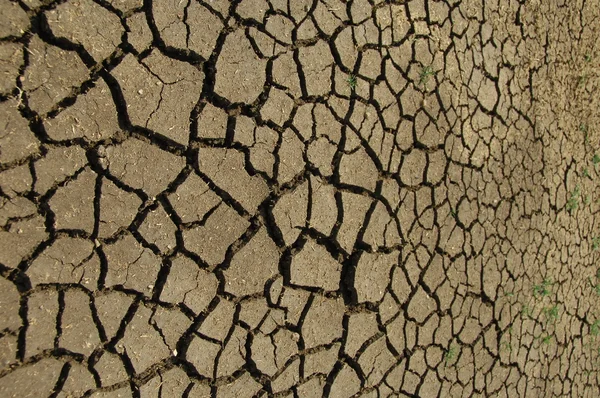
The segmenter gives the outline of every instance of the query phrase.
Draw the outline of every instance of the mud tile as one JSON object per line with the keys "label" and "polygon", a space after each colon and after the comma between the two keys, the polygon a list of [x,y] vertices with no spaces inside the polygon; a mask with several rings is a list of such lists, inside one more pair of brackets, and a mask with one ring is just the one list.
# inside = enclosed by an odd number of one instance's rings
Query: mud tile
{"label": "mud tile", "polygon": [[315,45],[307,47],[303,47],[299,49],[299,58],[303,71],[306,84],[306,88],[308,95],[326,95],[329,91],[329,81],[331,73],[329,69],[333,62],[333,58],[327,44],[322,41],[318,41]]}
{"label": "mud tile", "polygon": [[66,379],[61,391],[57,395],[58,398],[66,398],[74,396],[81,396],[89,390],[93,390],[96,386],[94,378],[85,364],[71,363],[67,379]]}
{"label": "mud tile", "polygon": [[348,336],[343,351],[351,357],[355,357],[357,352],[366,341],[372,337],[379,331],[378,328],[376,316],[374,313],[357,313],[349,315],[348,326]]}
{"label": "mud tile", "polygon": [[[141,52],[147,49],[151,45],[153,38],[144,13],[136,13],[127,19],[127,24],[130,30],[127,34],[127,42],[133,46],[136,51]],[[136,2],[139,0],[132,0]]]}
{"label": "mud tile", "polygon": [[222,353],[221,353],[217,367],[217,377],[229,376],[243,367],[246,362],[245,352],[247,333],[242,327],[235,326],[233,334],[223,349]]}
{"label": "mud tile", "polygon": [[3,93],[12,90],[16,85],[16,80],[19,74],[19,69],[23,63],[23,47],[17,43],[4,42],[0,44],[0,92]]}
{"label": "mud tile", "polygon": [[152,292],[161,264],[161,259],[153,254],[149,249],[142,247],[132,235],[128,234],[114,243],[104,247],[106,258],[108,262],[108,270],[105,283],[109,287],[117,285],[121,285],[126,288],[133,289],[150,296]]}
{"label": "mud tile", "polygon": [[431,296],[425,292],[422,287],[418,287],[416,292],[409,302],[408,309],[408,316],[416,319],[417,322],[422,323],[437,307],[435,300]]}
{"label": "mud tile", "polygon": [[146,217],[138,229],[138,231],[144,238],[148,242],[157,246],[162,253],[166,253],[175,248],[176,244],[176,240],[175,235],[177,228],[173,222],[169,217],[169,215],[162,206],[158,206],[155,210],[148,212]]}
{"label": "mud tile", "polygon": [[82,230],[90,234],[93,232],[95,220],[94,217],[94,201],[97,176],[94,172],[87,168],[74,179],[67,182],[64,186],[60,187],[51,198],[49,202],[50,209],[55,213],[55,228],[59,230],[63,229]]}
{"label": "mud tile", "polygon": [[319,137],[319,138],[311,142],[307,150],[307,157],[309,162],[317,168],[322,175],[329,176],[333,173],[332,166],[332,162],[334,155],[336,152],[336,146],[332,145],[325,137]]}
{"label": "mud tile", "polygon": [[156,307],[150,321],[151,325],[158,330],[173,356],[177,352],[176,348],[179,340],[189,327],[191,325],[192,321],[176,308],[170,309],[162,307]]}
{"label": "mud tile", "polygon": [[121,37],[123,29],[117,16],[90,0],[76,0],[78,1],[64,3],[45,13],[51,31],[56,37],[65,38],[71,42],[81,44],[98,63],[109,56],[121,42]]}
{"label": "mud tile", "polygon": [[141,0],[107,0],[108,2],[116,8],[120,10],[124,13],[127,13],[132,10],[143,6],[143,1]]}
{"label": "mud tile", "polygon": [[359,302],[377,302],[382,299],[387,287],[390,283],[390,270],[398,264],[398,252],[393,252],[388,254],[380,253],[363,253],[360,258],[356,267],[355,282],[355,286]]}
{"label": "mud tile", "polygon": [[271,384],[274,393],[275,393],[290,389],[293,386],[297,384],[300,379],[299,371],[300,365],[300,359],[297,358],[288,366],[285,369],[280,375],[275,378]]}
{"label": "mud tile", "polygon": [[0,143],[2,147],[0,154],[0,163],[9,163],[21,160],[37,152],[39,144],[33,133],[29,130],[29,126],[27,120],[21,116],[18,110],[16,101],[9,100],[0,104],[0,114],[4,121],[0,136]]}
{"label": "mud tile", "polygon": [[305,166],[304,157],[304,145],[302,142],[292,130],[286,129],[282,136],[281,145],[278,152],[279,158],[279,166],[278,173],[276,177],[280,185],[290,182],[296,176],[303,172]]}
{"label": "mud tile", "polygon": [[14,284],[3,278],[0,278],[0,330],[11,330],[16,331],[22,324],[19,314],[20,304],[20,296]]}
{"label": "mud tile", "polygon": [[348,252],[352,251],[359,231],[362,227],[364,218],[368,209],[371,204],[371,200],[369,197],[346,192],[342,193],[342,201],[344,212],[343,222],[338,234],[337,239],[342,248]]}
{"label": "mud tile", "polygon": [[0,365],[4,368],[17,361],[17,349],[18,343],[16,335],[5,334],[4,336],[0,338]]}
{"label": "mud tile", "polygon": [[290,282],[296,285],[322,288],[326,291],[335,291],[339,289],[342,265],[334,259],[324,246],[309,238],[299,253],[293,256],[290,268]]}
{"label": "mud tile", "polygon": [[49,149],[44,158],[36,161],[35,166],[36,179],[34,187],[37,193],[44,194],[57,183],[62,183],[67,177],[71,177],[78,170],[84,166],[87,162],[84,150],[78,146],[71,146],[69,147],[54,147]]}
{"label": "mud tile", "polygon": [[339,343],[335,343],[330,348],[326,348],[312,353],[306,354],[304,367],[305,377],[309,377],[316,374],[328,375],[333,370],[334,366],[338,360],[341,344]]}
{"label": "mud tile", "polygon": [[41,216],[36,216],[20,221],[13,221],[7,229],[0,229],[0,261],[6,266],[13,268],[17,266],[23,258],[28,257],[42,241],[46,239],[48,235],[45,231],[44,220]]}
{"label": "mud tile", "polygon": [[269,96],[266,102],[261,109],[261,117],[266,120],[270,120],[281,127],[288,119],[291,113],[294,103],[292,99],[281,90],[273,88],[269,92]]}
{"label": "mud tile", "polygon": [[31,264],[27,271],[29,277],[33,286],[40,284],[53,283],[80,283],[90,289],[94,288],[97,282],[100,271],[100,263],[98,258],[93,251],[94,246],[91,241],[78,238],[65,237],[58,238],[37,257]]}
{"label": "mud tile", "polygon": [[29,357],[38,354],[43,350],[52,349],[54,345],[54,340],[56,333],[56,322],[59,309],[58,298],[58,292],[50,290],[39,291],[34,293],[27,299],[29,325],[27,329],[25,342],[26,348],[25,354]]}
{"label": "mud tile", "polygon": [[26,12],[16,3],[6,0],[2,0],[0,3],[0,8],[2,8],[3,12],[0,18],[0,38],[5,38],[11,36],[21,36],[29,27],[29,19]]}
{"label": "mud tile", "polygon": [[152,310],[144,306],[140,306],[125,331],[125,334],[117,346],[118,349],[122,347],[123,351],[128,357],[137,373],[145,371],[148,367],[157,362],[170,356],[170,352],[162,337],[151,325]]}
{"label": "mud tile", "polygon": [[298,394],[303,397],[310,398],[317,398],[323,396],[323,389],[325,385],[325,381],[322,378],[316,377],[310,379],[297,387]]}
{"label": "mud tile", "polygon": [[198,118],[198,138],[218,138],[225,139],[226,135],[227,123],[228,117],[225,111],[216,107],[207,102]]}
{"label": "mud tile", "polygon": [[27,49],[30,54],[29,65],[24,74],[23,89],[28,93],[29,105],[35,112],[46,113],[58,102],[70,94],[71,90],[82,84],[89,75],[88,70],[76,53],[63,50],[45,43],[38,37],[34,35]]}
{"label": "mud tile", "polygon": [[243,154],[234,150],[228,150],[216,148],[206,148],[199,153],[200,170],[205,173],[221,188],[226,190],[250,212],[254,212],[257,207],[267,195],[269,191],[265,182],[259,176],[250,176],[244,168],[245,163]]}
{"label": "mud tile", "polygon": [[199,332],[211,338],[221,341],[223,341],[233,326],[233,320],[236,305],[226,299],[221,299],[218,304],[208,315],[199,328]]}
{"label": "mud tile", "polygon": [[175,367],[165,372],[161,372],[147,383],[140,387],[140,396],[143,398],[160,398],[163,394],[166,396],[183,396],[185,391],[191,383],[190,379],[182,369]]}
{"label": "mud tile", "polygon": [[[0,394],[7,397],[16,397],[21,396],[30,397],[42,395],[51,395],[55,384],[58,379],[64,364],[64,363],[53,358],[44,358],[38,362],[28,366],[23,366],[0,378]],[[35,379],[35,383],[30,382]]]}
{"label": "mud tile", "polygon": [[286,321],[297,326],[302,313],[310,294],[306,291],[301,289],[294,289],[286,287],[281,297],[280,306],[286,309]]}
{"label": "mud tile", "polygon": [[301,328],[305,341],[306,348],[311,348],[323,344],[327,344],[342,336],[342,320],[344,312],[344,307],[342,299],[330,299],[325,297],[317,296],[314,300],[305,318]]}
{"label": "mud tile", "polygon": [[219,204],[221,200],[200,177],[193,173],[177,188],[175,192],[169,195],[169,200],[178,215],[184,223],[201,221],[208,211],[209,211]]}
{"label": "mud tile", "polygon": [[63,110],[54,118],[45,120],[44,125],[49,136],[55,140],[69,140],[82,137],[89,141],[96,141],[108,139],[120,131],[117,117],[117,113],[110,90],[106,83],[102,80],[98,80],[92,88],[87,93],[79,95],[76,99],[74,104]]}
{"label": "mud tile", "polygon": [[226,251],[231,244],[239,238],[250,225],[245,219],[241,217],[232,209],[224,204],[221,204],[210,216],[204,225],[184,231],[183,235],[185,244],[188,249],[200,255],[203,260],[207,262],[212,266],[219,264],[224,260]]}
{"label": "mud tile", "polygon": [[116,233],[119,229],[126,228],[130,225],[137,213],[138,208],[142,204],[142,200],[134,194],[129,192],[123,191],[108,179],[102,179],[100,202],[99,232],[98,234],[100,238],[106,238],[111,236]]}
{"label": "mud tile", "polygon": [[382,336],[370,345],[357,360],[366,377],[366,386],[374,386],[378,384],[386,373],[396,361],[393,355],[389,351],[386,346],[385,337]]}
{"label": "mud tile", "polygon": [[392,247],[401,244],[401,240],[395,218],[391,217],[386,207],[380,202],[378,202],[373,213],[372,214],[362,240],[374,248]]}
{"label": "mud tile", "polygon": [[331,232],[337,220],[337,205],[335,197],[335,189],[333,186],[324,184],[318,177],[310,176],[311,196],[311,216],[309,221],[309,225],[325,235],[328,236]]}
{"label": "mud tile", "polygon": [[359,378],[355,371],[348,365],[344,364],[339,372],[336,376],[331,387],[330,393],[334,396],[348,398],[354,395],[359,392],[361,387],[361,383]]}
{"label": "mud tile", "polygon": [[253,168],[268,175],[268,177],[273,178],[274,176],[274,168],[276,160],[274,152],[275,152],[279,137],[278,133],[270,128],[261,126],[256,128],[255,133],[255,139],[251,149],[250,150],[250,163]]}
{"label": "mud tile", "polygon": [[[239,296],[249,295],[263,292],[265,284],[268,280],[276,275],[278,271],[279,256],[279,252],[275,244],[268,235],[265,229],[261,228],[256,234],[233,258],[228,269],[224,272],[225,280],[225,291],[233,294]],[[252,272],[248,272],[250,268],[256,270]]]}
{"label": "mud tile", "polygon": [[216,294],[218,283],[215,275],[199,268],[195,262],[183,256],[179,256],[173,260],[170,269],[169,275],[161,293],[160,299],[174,304],[182,303],[188,306],[193,311],[198,314],[206,309]]}
{"label": "mud tile", "polygon": [[275,359],[275,347],[271,337],[261,333],[253,336],[251,348],[251,357],[259,371],[269,376],[273,376],[277,372],[278,368]]}
{"label": "mud tile", "polygon": [[[109,172],[114,176],[120,179],[126,184],[134,188],[144,190],[149,196],[153,197],[167,188],[168,184],[176,177],[183,168],[185,160],[160,149],[156,146],[144,142],[136,139],[130,139],[117,146],[111,146],[106,149],[106,156],[109,162]],[[135,154],[134,159],[130,159],[131,154]]]}
{"label": "mud tile", "polygon": [[97,371],[100,378],[101,385],[104,387],[108,386],[127,380],[128,376],[122,361],[118,356],[109,352],[103,352],[101,356],[93,368]]}
{"label": "mud tile", "polygon": [[125,294],[117,291],[111,291],[106,294],[95,297],[95,305],[99,319],[104,329],[107,339],[110,340],[115,336],[120,327],[121,323],[133,301],[133,299]]}
{"label": "mud tile", "polygon": [[263,386],[253,379],[247,372],[242,375],[234,381],[228,384],[217,387],[217,398],[250,398],[256,395],[261,389]]}
{"label": "mud tile", "polygon": [[90,302],[89,298],[84,292],[74,290],[65,292],[65,308],[61,320],[61,334],[59,338],[59,346],[74,352],[81,353],[89,357],[92,352],[100,343],[99,334],[94,322],[90,308]]}
{"label": "mud tile", "polygon": [[114,390],[106,391],[97,391],[91,394],[90,396],[96,398],[121,398],[128,397],[132,394],[131,389],[128,385],[125,387],[119,388]]}
{"label": "mud tile", "polygon": [[343,155],[340,164],[340,179],[342,183],[346,183],[352,185],[360,186],[368,190],[374,191],[376,183],[379,178],[379,173],[373,161],[364,149],[361,149],[349,155]]}
{"label": "mud tile", "polygon": [[215,85],[215,92],[220,95],[233,102],[241,102],[250,103],[254,101],[263,90],[263,86],[265,81],[265,61],[258,58],[254,52],[247,38],[242,30],[236,30],[227,36],[216,65],[217,71]]}

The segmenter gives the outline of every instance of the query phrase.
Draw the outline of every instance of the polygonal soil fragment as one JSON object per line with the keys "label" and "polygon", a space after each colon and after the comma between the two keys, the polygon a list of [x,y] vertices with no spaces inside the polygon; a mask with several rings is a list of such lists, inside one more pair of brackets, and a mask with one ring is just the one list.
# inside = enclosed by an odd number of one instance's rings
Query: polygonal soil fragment
{"label": "polygonal soil fragment", "polygon": [[52,358],[45,358],[40,361],[31,365],[21,367],[7,374],[0,379],[0,395],[7,397],[23,397],[50,396],[57,381],[64,365],[64,363]]}
{"label": "polygonal soil fragment", "polygon": [[250,398],[255,396],[261,389],[262,385],[255,381],[248,373],[244,373],[244,374],[232,382],[218,387],[217,392],[217,398]]}
{"label": "polygonal soil fragment", "polygon": [[372,313],[356,313],[349,316],[348,325],[348,337],[345,345],[344,350],[349,356],[354,357],[363,344],[372,337],[379,331],[377,323],[376,315]]}
{"label": "polygonal soil fragment", "polygon": [[26,356],[32,356],[37,354],[44,350],[51,349],[54,347],[54,340],[56,333],[56,328],[57,314],[59,310],[58,293],[52,290],[44,290],[32,294],[27,300],[28,310],[27,318],[29,323],[26,334]]}
{"label": "polygonal soil fragment", "polygon": [[278,201],[273,209],[273,213],[277,226],[281,231],[286,245],[290,245],[295,242],[301,231],[301,229],[305,227],[308,207],[308,190],[309,188],[307,183],[304,183],[292,191],[282,196]]}
{"label": "polygonal soil fragment", "polygon": [[158,147],[136,139],[129,139],[120,145],[116,146],[111,146],[106,149],[107,158],[109,162],[109,170],[112,175],[118,178],[126,184],[134,188],[144,190],[149,196],[153,197],[167,188],[168,184],[176,177],[185,165],[185,160],[160,149]]}
{"label": "polygonal soil fragment", "polygon": [[124,13],[128,13],[130,10],[144,6],[143,5],[143,0],[108,0],[108,4],[109,3],[117,9],[122,11]]}
{"label": "polygonal soil fragment", "polygon": [[0,175],[0,188],[2,191],[8,198],[13,199],[18,196],[22,196],[31,190],[33,182],[33,179],[28,164],[24,164],[24,165],[5,170]]}
{"label": "polygonal soil fragment", "polygon": [[65,306],[61,320],[61,334],[59,340],[59,346],[74,352],[81,353],[88,357],[100,342],[99,334],[94,322],[90,308],[90,298],[82,291],[73,290],[66,292],[64,300]]}
{"label": "polygonal soil fragment", "polygon": [[377,302],[381,300],[390,282],[390,271],[398,262],[398,252],[393,252],[388,254],[382,253],[363,253],[358,262],[355,275],[355,287],[359,302],[369,301],[372,302]]}
{"label": "polygonal soil fragment", "polygon": [[330,89],[330,80],[331,72],[329,67],[334,61],[328,46],[324,41],[319,41],[314,45],[300,48],[299,53],[299,57],[306,84],[306,90],[308,95],[326,95]]}
{"label": "polygonal soil fragment", "polygon": [[252,103],[263,90],[263,86],[265,82],[265,77],[266,61],[259,59],[245,35],[243,29],[238,29],[228,35],[226,39],[218,59],[216,66],[217,71],[215,85],[215,92],[232,102],[239,102]]}
{"label": "polygonal soil fragment", "polygon": [[416,293],[411,299],[408,306],[407,313],[409,317],[415,318],[417,322],[422,323],[437,307],[435,300],[421,287],[418,287]]}
{"label": "polygonal soil fragment", "polygon": [[184,49],[187,48],[201,55],[202,57],[207,58],[211,55],[215,46],[217,38],[223,26],[219,18],[213,14],[199,2],[191,2],[188,4],[182,2],[170,0],[160,0],[152,2],[152,14],[157,28],[166,45]]}
{"label": "polygonal soil fragment", "polygon": [[[16,267],[22,259],[28,257],[41,242],[46,239],[48,235],[45,229],[44,218],[38,215],[31,216],[18,221],[16,220],[11,222],[9,227],[5,227],[5,221],[1,222],[3,228],[0,229],[0,263],[8,267]],[[0,212],[5,204],[0,201]]]}
{"label": "polygonal soil fragment", "polygon": [[348,252],[351,252],[355,244],[358,233],[362,226],[365,215],[372,201],[369,197],[345,192],[342,195],[342,201],[344,212],[343,222],[338,234],[337,239],[341,247]]}
{"label": "polygonal soil fragment", "polygon": [[290,282],[296,285],[322,288],[326,291],[334,291],[338,289],[340,284],[341,264],[333,258],[326,248],[312,239],[308,239],[302,248],[300,252],[294,255],[290,267]]}
{"label": "polygonal soil fragment", "polygon": [[2,9],[2,14],[0,14],[0,38],[3,38],[11,36],[21,36],[29,27],[29,19],[26,12],[20,7],[18,3],[14,3],[8,0],[0,0],[0,9]]}
{"label": "polygonal soil fragment", "polygon": [[230,245],[238,239],[250,225],[249,222],[240,216],[232,209],[228,206],[222,203],[210,215],[206,221],[199,226],[184,230],[183,235],[184,241],[186,248],[197,254],[205,261],[212,266],[219,264],[225,259],[225,254]]}
{"label": "polygonal soil fragment", "polygon": [[217,368],[217,377],[222,377],[231,375],[236,371],[244,366],[246,362],[245,355],[245,349],[247,333],[243,328],[236,326],[231,337],[223,349]]}
{"label": "polygonal soil fragment", "polygon": [[348,398],[358,393],[361,387],[360,379],[358,377],[355,371],[348,365],[344,364],[334,380],[331,388],[331,392],[332,396],[339,397]]}
{"label": "polygonal soil fragment", "polygon": [[13,89],[16,85],[16,79],[19,74],[19,69],[23,63],[23,46],[16,43],[7,42],[3,43],[0,43],[0,93],[4,93]]}
{"label": "polygonal soil fragment", "polygon": [[55,225],[56,229],[79,229],[91,234],[94,228],[94,201],[97,176],[93,171],[87,169],[78,175],[76,179],[68,182],[59,188],[49,201],[50,209],[55,213]]}
{"label": "polygonal soil fragment", "polygon": [[36,180],[34,185],[35,191],[41,194],[45,194],[48,190],[57,184],[62,182],[68,177],[73,175],[87,163],[85,152],[80,146],[70,146],[68,147],[53,147],[48,150],[45,156],[35,163]]}
{"label": "polygonal soil fragment", "polygon": [[333,370],[334,366],[338,360],[341,344],[339,343],[334,343],[331,347],[319,350],[315,352],[306,355],[305,360],[305,376],[308,377],[314,374],[319,374],[328,375]]}
{"label": "polygonal soil fragment", "polygon": [[342,183],[360,186],[368,190],[374,191],[379,175],[378,171],[375,165],[364,149],[361,149],[349,155],[343,155],[340,164],[340,179]]}
{"label": "polygonal soil fragment", "polygon": [[176,212],[181,219],[183,223],[187,223],[201,221],[210,210],[215,208],[221,201],[220,197],[216,195],[202,179],[193,172],[187,178],[177,189],[175,192],[169,195],[169,200]]}
{"label": "polygonal soil fragment", "polygon": [[281,185],[290,181],[304,170],[305,164],[303,156],[304,148],[304,144],[292,130],[286,129],[283,134],[280,148],[278,153],[279,157],[279,166],[277,178]]}
{"label": "polygonal soil fragment", "polygon": [[192,321],[175,307],[171,309],[157,306],[154,311],[150,323],[161,335],[164,341],[173,355],[177,354],[176,347],[182,336],[188,329]]}
{"label": "polygonal soil fragment", "polygon": [[74,104],[63,110],[55,118],[45,120],[45,124],[46,131],[51,138],[57,140],[67,140],[82,137],[90,141],[96,141],[110,138],[120,130],[117,117],[117,111],[113,101],[111,93],[107,85],[103,80],[99,80],[95,84],[87,93],[78,96]]}
{"label": "polygonal soil fragment", "polygon": [[227,112],[209,103],[206,103],[198,118],[198,138],[219,138],[223,139],[226,138],[228,118]]}
{"label": "polygonal soil fragment", "polygon": [[81,44],[98,63],[112,53],[120,43],[123,30],[118,17],[91,0],[78,0],[64,3],[45,13],[50,28],[56,37],[65,38],[71,42]]}
{"label": "polygonal soil fragment", "polygon": [[55,104],[69,95],[72,89],[81,85],[89,75],[88,69],[75,52],[66,51],[44,43],[38,36],[34,36],[28,46],[29,58],[29,65],[24,73],[23,88],[28,94],[29,106],[35,111],[42,114],[48,112]]}
{"label": "polygonal soil fragment", "polygon": [[306,348],[310,348],[329,343],[342,336],[342,320],[344,313],[345,307],[341,299],[331,299],[321,296],[316,296],[305,318],[301,328],[305,343]]}
{"label": "polygonal soil fragment", "polygon": [[122,320],[126,314],[133,301],[132,298],[123,293],[116,291],[111,291],[106,294],[96,297],[94,302],[97,310],[98,317],[105,331],[106,337],[109,341],[114,337],[119,329]]}
{"label": "polygonal soil fragment", "polygon": [[184,396],[184,393],[190,384],[191,382],[186,373],[181,369],[176,367],[167,371],[159,371],[158,375],[153,378],[147,383],[140,387],[140,392],[142,397],[151,397],[170,396],[174,397],[179,396]]}
{"label": "polygonal soil fragment", "polygon": [[244,247],[235,254],[228,268],[224,271],[225,281],[225,291],[239,297],[264,292],[266,282],[277,274],[280,254],[277,247],[267,234],[265,228],[261,228]]}
{"label": "polygonal soil fragment", "polygon": [[74,362],[76,363],[71,363],[71,367],[69,370],[68,376],[62,388],[62,390],[58,397],[83,396],[87,391],[96,388],[94,377],[87,367],[86,363],[81,364]]}
{"label": "polygonal soil fragment", "polygon": [[100,202],[99,237],[104,238],[111,236],[121,228],[125,228],[129,226],[133,220],[142,201],[136,194],[124,191],[115,185],[111,180],[104,178],[102,184]]}
{"label": "polygonal soil fragment", "polygon": [[147,213],[146,217],[138,229],[140,233],[148,243],[155,244],[161,252],[166,253],[175,247],[176,243],[175,235],[177,228],[163,207],[164,206],[159,206],[155,209]]}
{"label": "polygonal soil fragment", "polygon": [[186,354],[186,358],[194,367],[199,374],[206,377],[212,378],[215,366],[215,359],[220,350],[220,346],[212,342],[206,340],[199,337],[195,336],[190,343]]}
{"label": "polygonal soil fragment", "polygon": [[266,103],[262,107],[260,112],[263,119],[272,121],[277,125],[281,126],[288,120],[294,104],[293,100],[289,97],[281,90],[273,88],[269,93],[269,96]]}
{"label": "polygonal soil fragment", "polygon": [[199,332],[209,337],[223,342],[229,331],[233,325],[233,320],[235,309],[235,304],[222,298],[217,305],[208,315],[200,327]]}
{"label": "polygonal soil fragment", "polygon": [[20,297],[15,285],[3,278],[0,278],[0,326],[1,330],[15,330],[20,327],[22,322],[19,316],[20,301]]}
{"label": "polygonal soil fragment", "polygon": [[91,241],[78,238],[74,238],[62,236],[58,238],[37,257],[31,264],[27,271],[29,277],[33,286],[46,283],[81,283],[90,288],[94,288],[100,272],[100,265],[99,260],[93,251],[94,246]]}
{"label": "polygonal soil fragment", "polygon": [[127,111],[133,124],[145,127],[164,135],[182,144],[187,146],[189,136],[190,114],[197,101],[202,87],[203,73],[189,64],[166,57],[158,51],[154,51],[139,64],[132,55],[127,56],[113,72],[121,87],[128,106]]}
{"label": "polygonal soil fragment", "polygon": [[367,382],[366,385],[371,386],[379,384],[382,378],[394,363],[396,362],[394,357],[391,352],[387,349],[385,336],[383,336],[378,338],[375,342],[371,343],[358,359],[358,362],[367,378]]}
{"label": "polygonal soil fragment", "polygon": [[104,351],[94,367],[98,373],[102,386],[109,386],[126,380],[128,376],[121,358],[115,354],[105,351]]}
{"label": "polygonal soil fragment", "polygon": [[160,299],[174,304],[181,303],[186,305],[196,313],[199,313],[206,309],[216,294],[218,283],[215,275],[199,268],[198,265],[188,258],[180,256],[173,260],[167,280],[163,288]]}
{"label": "polygonal soil fragment", "polygon": [[245,161],[243,153],[239,152],[235,150],[218,148],[202,148],[199,153],[199,161],[200,171],[205,174],[220,188],[226,191],[246,209],[249,213],[254,213],[258,205],[265,199],[269,192],[269,188],[263,179],[256,175],[252,176],[245,170]]}
{"label": "polygonal soil fragment", "polygon": [[159,333],[150,324],[150,319],[152,315],[152,311],[144,306],[140,306],[126,329],[124,336],[117,346],[118,348],[122,348],[131,361],[135,371],[141,373],[153,364],[169,356],[170,352]]}
{"label": "polygonal soil fragment", "polygon": [[0,132],[0,163],[9,163],[23,159],[37,152],[39,144],[34,135],[30,130],[27,120],[21,116],[17,108],[17,103],[13,100],[9,100],[0,104],[0,119],[3,120]]}
{"label": "polygonal soil fragment", "polygon": [[161,265],[161,260],[148,249],[141,246],[133,236],[127,234],[116,242],[105,246],[104,249],[108,263],[108,271],[106,277],[106,286],[122,285],[127,288],[133,289],[147,295],[151,295],[157,275]]}

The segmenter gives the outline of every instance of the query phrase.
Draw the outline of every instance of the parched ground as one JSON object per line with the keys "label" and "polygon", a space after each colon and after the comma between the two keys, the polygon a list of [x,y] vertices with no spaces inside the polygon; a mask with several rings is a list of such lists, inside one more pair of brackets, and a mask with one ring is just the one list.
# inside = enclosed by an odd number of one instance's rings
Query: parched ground
{"label": "parched ground", "polygon": [[0,397],[400,397],[509,397],[600,397],[600,262],[600,183],[600,3],[590,0],[348,0],[0,0]]}

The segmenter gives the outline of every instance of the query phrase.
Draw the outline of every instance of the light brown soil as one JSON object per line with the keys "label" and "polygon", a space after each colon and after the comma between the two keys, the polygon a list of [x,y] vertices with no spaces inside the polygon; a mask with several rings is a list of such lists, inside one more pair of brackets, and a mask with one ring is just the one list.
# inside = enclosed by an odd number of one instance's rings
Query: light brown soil
{"label": "light brown soil", "polygon": [[600,270],[599,266],[600,156],[599,70],[600,5],[596,1],[526,0],[144,0],[0,0],[0,397],[438,397],[600,397]]}

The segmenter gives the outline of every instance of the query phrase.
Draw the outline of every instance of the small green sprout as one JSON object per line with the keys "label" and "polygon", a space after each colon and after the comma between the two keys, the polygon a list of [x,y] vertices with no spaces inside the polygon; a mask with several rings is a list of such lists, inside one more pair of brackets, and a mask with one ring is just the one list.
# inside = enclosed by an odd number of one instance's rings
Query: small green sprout
{"label": "small green sprout", "polygon": [[346,81],[349,86],[352,89],[350,90],[355,90],[355,89],[357,85],[357,78],[355,75],[351,74],[349,74],[347,79]]}
{"label": "small green sprout", "polygon": [[592,247],[594,251],[598,250],[600,247],[600,236],[598,236],[593,238],[592,239]]}
{"label": "small green sprout", "polygon": [[534,297],[543,296],[547,296],[551,293],[550,292],[549,288],[552,286],[552,282],[548,279],[544,279],[544,281],[539,285],[535,285],[533,291],[533,293]]}
{"label": "small green sprout", "polygon": [[457,348],[453,345],[451,345],[444,355],[445,357],[445,362],[447,366],[455,357],[457,353]]}
{"label": "small green sprout", "polygon": [[423,84],[425,87],[430,77],[435,75],[435,73],[431,65],[427,66],[424,66],[421,70],[419,74],[419,85]]}

